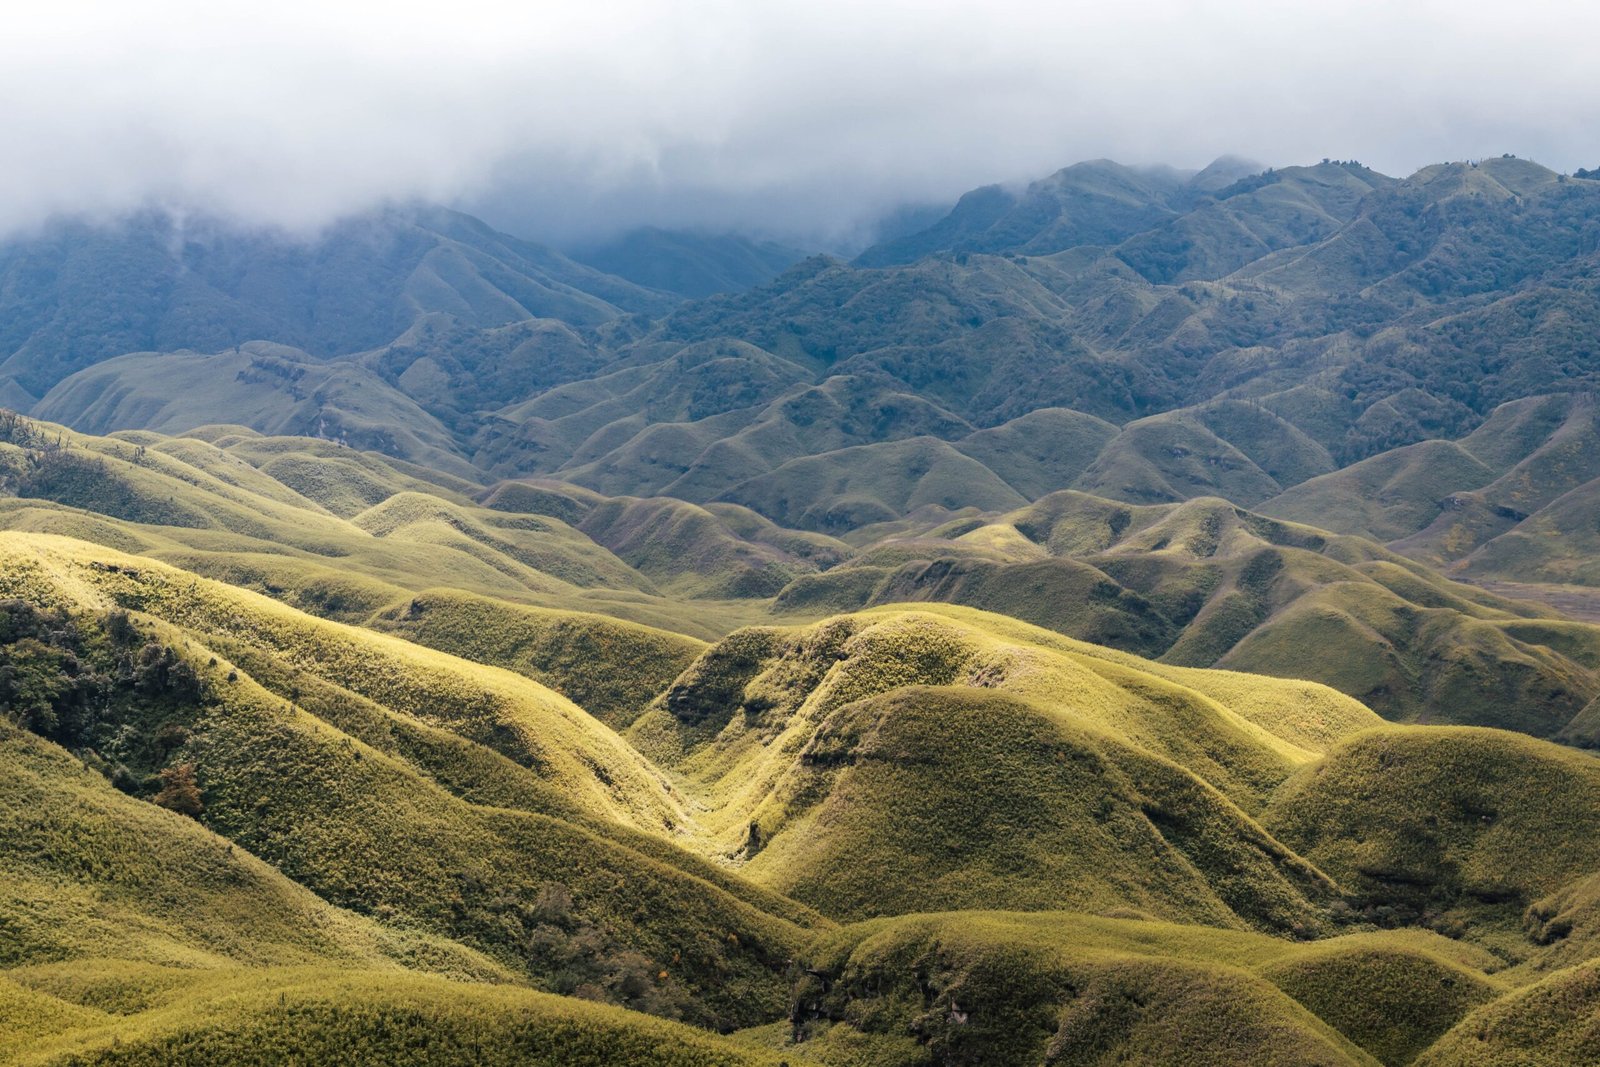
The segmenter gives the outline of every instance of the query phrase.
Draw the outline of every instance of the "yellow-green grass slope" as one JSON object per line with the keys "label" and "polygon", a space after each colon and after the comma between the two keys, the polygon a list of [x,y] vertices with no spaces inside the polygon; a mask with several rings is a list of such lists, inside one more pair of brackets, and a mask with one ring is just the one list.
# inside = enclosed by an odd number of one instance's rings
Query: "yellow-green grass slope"
{"label": "yellow-green grass slope", "polygon": [[278,968],[249,971],[223,971],[195,977],[161,974],[128,976],[164,986],[148,1006],[96,1006],[93,1001],[121,997],[126,986],[108,985],[95,975],[0,977],[0,1053],[17,1066],[210,1067],[217,1064],[263,1067],[401,1063],[430,1067],[617,1067],[628,1064],[658,1064],[664,1067],[797,1067],[814,1061],[794,1052],[780,1053],[702,1030],[614,1007],[507,985],[468,984],[415,975],[307,968]]}
{"label": "yellow-green grass slope", "polygon": [[839,917],[974,906],[1113,908],[1132,905],[1164,918],[1276,929],[1315,928],[1331,883],[1264,833],[1252,819],[1273,789],[1337,738],[1380,722],[1369,710],[1321,686],[1155,664],[971,609],[939,606],[920,611],[888,610],[841,617],[807,628],[741,630],[708,650],[628,732],[640,749],[673,771],[724,855],[742,862],[746,875]]}
{"label": "yellow-green grass slope", "polygon": [[[264,438],[236,428],[209,427],[179,439],[142,431],[95,438],[46,424],[7,418],[0,424],[0,527],[61,534],[145,555],[262,592],[319,615],[357,622],[410,594],[445,587],[554,609],[596,612],[699,636],[716,636],[758,614],[762,608],[703,599],[689,609],[677,594],[762,595],[762,583],[783,582],[820,564],[807,560],[820,546],[796,542],[773,527],[746,541],[710,512],[676,501],[624,501],[593,520],[590,533],[573,527],[595,509],[576,489],[561,496],[576,509],[505,510],[501,493],[487,507],[474,502],[482,487],[387,458],[305,438]],[[668,555],[651,555],[644,549],[663,529],[643,519],[660,512],[685,540]],[[655,576],[649,577],[600,542],[612,543]],[[675,587],[674,597],[663,596],[656,579]]]}
{"label": "yellow-green grass slope", "polygon": [[1479,938],[1509,961],[1535,973],[1588,957],[1595,945],[1594,875],[1600,870],[1600,762],[1592,754],[1502,731],[1456,727],[1390,727],[1352,734],[1317,763],[1297,772],[1275,793],[1261,818],[1264,827],[1339,882],[1357,908],[1388,909],[1383,921],[1425,921],[1459,935]]}
{"label": "yellow-green grass slope", "polygon": [[118,960],[185,973],[228,967],[330,965],[389,971],[413,969],[464,978],[509,979],[510,971],[460,944],[415,930],[391,928],[329,904],[256,857],[186,817],[122,793],[63,749],[9,724],[0,724],[0,826],[5,844],[0,962],[13,977],[91,961]]}
{"label": "yellow-green grass slope", "polygon": [[1512,728],[1542,736],[1579,735],[1574,719],[1600,694],[1600,627],[1561,619],[1552,611],[1455,583],[1368,540],[1266,518],[1214,498],[1142,507],[1065,491],[1005,515],[959,519],[912,536],[892,536],[862,550],[848,564],[798,579],[777,598],[789,610],[845,609],[888,602],[947,601],[1001,612],[1074,636],[1182,665],[1211,666],[1322,682],[1355,697],[1392,720],[1452,722]]}
{"label": "yellow-green grass slope", "polygon": [[613,732],[562,697],[517,674],[468,662],[382,635],[306,616],[263,597],[93,546],[54,538],[0,534],[0,595],[95,616],[115,608],[130,610],[138,641],[171,647],[201,677],[203,697],[176,708],[162,727],[176,743],[164,759],[193,768],[208,825],[330,901],[398,924],[463,941],[530,979],[553,981],[573,940],[591,940],[608,959],[635,952],[652,978],[638,993],[664,996],[700,1021],[724,1023],[772,1017],[783,998],[782,960],[794,952],[814,914],[697,858],[670,840],[695,843],[695,822],[667,782]]}
{"label": "yellow-green grass slope", "polygon": [[1092,1064],[1122,1062],[1177,1064],[1405,1064],[1475,1009],[1503,994],[1493,955],[1425,931],[1371,931],[1306,944],[1252,933],[1123,918],[1051,912],[1023,914],[980,911],[909,916],[861,922],[820,938],[794,998],[795,1026],[763,1032],[774,1048],[796,1048],[826,1064]]}
{"label": "yellow-green grass slope", "polygon": [[[1368,710],[1318,685],[1152,663],[966,608],[882,609],[797,630],[745,630],[712,647],[629,732],[706,805],[705,823],[747,875],[843,919],[900,914],[820,936],[795,995],[793,1021],[762,1036],[830,1063],[1245,1062],[1410,1063],[1454,1025],[1502,996],[1591,959],[1600,942],[1600,860],[1591,837],[1600,820],[1600,762],[1583,752],[1495,729],[1383,726]],[[918,910],[1012,908],[1009,914],[925,916]],[[1546,1031],[1524,1038],[1566,1048]]]}
{"label": "yellow-green grass slope", "polygon": [[184,816],[123,794],[63,749],[7,724],[0,728],[0,952],[0,1061],[10,1064],[332,1064],[349,1062],[615,1064],[638,1062],[696,1064],[778,1063],[779,1058],[707,1033],[620,1009],[546,994],[518,985],[516,972],[457,942],[333,906],[238,846]]}
{"label": "yellow-green grass slope", "polygon": [[1464,1018],[1415,1061],[1420,1067],[1559,1067],[1600,1062],[1600,963],[1593,962],[1556,973],[1538,983],[1485,1005]]}
{"label": "yellow-green grass slope", "polygon": [[1259,823],[1337,883],[1340,897],[1328,911],[1335,933],[1310,942],[1195,924],[1176,925],[1115,908],[1101,915],[969,911],[873,919],[818,936],[795,994],[794,1024],[762,1033],[775,1048],[797,1047],[825,1063],[1329,1063],[1550,1065],[1592,1061],[1600,998],[1595,962],[1600,936],[1594,829],[1600,822],[1600,762],[1588,754],[1501,730],[1383,726],[1350,734],[1292,774],[1270,797]]}

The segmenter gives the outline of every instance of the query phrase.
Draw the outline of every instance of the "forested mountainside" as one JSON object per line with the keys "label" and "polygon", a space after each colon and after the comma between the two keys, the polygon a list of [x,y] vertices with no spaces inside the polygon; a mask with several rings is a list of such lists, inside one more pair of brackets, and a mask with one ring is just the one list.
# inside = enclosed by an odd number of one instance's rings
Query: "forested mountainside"
{"label": "forested mountainside", "polygon": [[646,230],[566,256],[435,207],[390,208],[304,239],[151,213],[112,227],[59,223],[0,249],[0,1062],[27,1064],[815,1064],[830,1067],[1148,1063],[1547,1065],[1600,1061],[1600,570],[1597,553],[1600,183],[1505,156],[1389,178],[1350,161],[1270,170],[1227,158],[1196,174],[1086,162],[1022,188],[982,188],[846,261],[729,236]]}

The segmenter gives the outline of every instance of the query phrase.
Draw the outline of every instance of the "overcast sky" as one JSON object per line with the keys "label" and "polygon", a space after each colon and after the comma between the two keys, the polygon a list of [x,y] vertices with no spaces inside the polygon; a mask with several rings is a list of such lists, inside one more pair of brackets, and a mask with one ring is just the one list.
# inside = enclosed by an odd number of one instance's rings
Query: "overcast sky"
{"label": "overcast sky", "polygon": [[1572,0],[1517,3],[1205,0],[950,3],[939,0],[730,0],[394,3],[141,2],[12,4],[0,32],[0,230],[15,231],[62,212],[111,216],[153,203],[303,229],[387,200],[421,198],[461,204],[518,233],[561,242],[641,223],[754,227],[782,236],[839,238],[897,202],[949,199],[978,184],[1035,177],[1087,157],[1197,167],[1226,152],[1277,164],[1352,157],[1394,174],[1434,161],[1513,152],[1563,170],[1600,165],[1600,7]]}

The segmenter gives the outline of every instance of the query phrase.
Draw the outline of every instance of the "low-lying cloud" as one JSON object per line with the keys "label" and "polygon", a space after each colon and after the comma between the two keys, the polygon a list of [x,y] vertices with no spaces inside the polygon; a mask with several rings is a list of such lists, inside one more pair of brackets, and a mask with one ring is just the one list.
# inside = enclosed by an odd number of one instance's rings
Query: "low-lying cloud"
{"label": "low-lying cloud", "polygon": [[979,183],[1035,177],[1085,157],[1197,167],[1225,151],[1278,163],[1352,157],[1394,174],[1437,160],[1513,152],[1563,170],[1600,164],[1600,85],[1591,63],[1600,10],[1556,0],[1504,5],[1422,2],[1302,4],[1168,0],[1123,4],[708,0],[511,4],[467,0],[431,6],[281,2],[246,13],[240,6],[163,1],[142,4],[55,5],[11,15],[0,39],[0,231],[15,232],[62,213],[112,216],[155,204],[303,230],[390,199],[455,202],[529,236],[568,242],[638,224],[735,226],[814,240],[840,240],[895,203],[946,200]]}

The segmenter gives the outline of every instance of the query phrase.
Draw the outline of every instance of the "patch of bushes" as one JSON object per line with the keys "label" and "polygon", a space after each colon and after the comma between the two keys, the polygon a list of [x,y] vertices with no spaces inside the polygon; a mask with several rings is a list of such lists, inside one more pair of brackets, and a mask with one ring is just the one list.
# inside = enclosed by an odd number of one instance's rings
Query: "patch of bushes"
{"label": "patch of bushes", "polygon": [[59,608],[39,607],[20,599],[0,600],[0,706],[12,723],[72,750],[124,791],[149,797],[175,810],[198,817],[202,809],[191,765],[168,768],[168,760],[187,743],[194,721],[212,702],[209,681],[171,645],[149,639],[126,612],[118,610],[99,617],[73,615]]}

